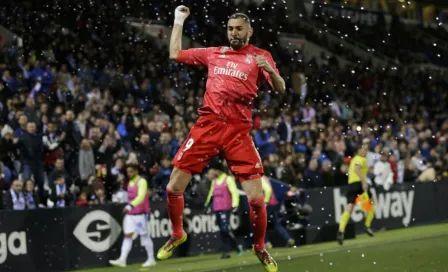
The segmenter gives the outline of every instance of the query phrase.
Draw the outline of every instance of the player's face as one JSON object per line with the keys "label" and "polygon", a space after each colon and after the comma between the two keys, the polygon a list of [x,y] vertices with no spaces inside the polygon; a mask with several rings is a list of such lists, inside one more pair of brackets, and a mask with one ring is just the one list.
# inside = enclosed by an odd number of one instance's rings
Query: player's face
{"label": "player's face", "polygon": [[235,19],[230,19],[228,22],[227,30],[227,34],[230,45],[233,49],[239,49],[248,44],[249,40],[252,35],[253,31],[252,29],[246,21],[242,18],[237,18]]}

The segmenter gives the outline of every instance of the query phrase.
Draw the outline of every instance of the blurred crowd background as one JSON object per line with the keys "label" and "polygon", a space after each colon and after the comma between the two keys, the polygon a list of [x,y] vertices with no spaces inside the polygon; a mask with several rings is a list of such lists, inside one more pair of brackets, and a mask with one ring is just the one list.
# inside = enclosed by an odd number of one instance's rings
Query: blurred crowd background
{"label": "blurred crowd background", "polygon": [[[5,191],[2,208],[12,208],[9,190],[22,191],[27,207],[87,205],[126,201],[124,191],[126,187],[125,164],[138,163],[152,190],[154,200],[162,200],[172,169],[171,160],[197,118],[196,110],[202,103],[206,80],[206,69],[179,65],[169,61],[167,45],[162,37],[153,38],[125,23],[128,17],[153,19],[170,26],[173,20],[173,11],[180,2],[172,1],[53,1],[9,1],[0,8],[0,25],[23,38],[23,47],[7,46],[0,36],[0,188]],[[350,159],[361,144],[369,144],[370,151],[367,156],[370,182],[379,186],[407,182],[433,182],[448,178],[448,78],[446,70],[421,69],[417,66],[405,66],[424,59],[433,64],[448,65],[446,51],[429,46],[423,37],[412,35],[396,17],[391,30],[385,30],[380,26],[358,26],[356,32],[347,20],[313,16],[316,24],[326,24],[337,30],[345,30],[354,40],[368,41],[370,46],[399,61],[398,65],[378,67],[318,35],[289,16],[282,1],[265,1],[261,4],[226,1],[182,1],[193,10],[184,27],[185,34],[205,46],[227,45],[225,24],[229,15],[236,11],[245,12],[252,18],[255,31],[252,43],[270,51],[287,85],[287,92],[283,97],[273,92],[264,83],[255,101],[252,136],[262,158],[266,175],[289,184],[296,188],[313,188],[345,185]],[[342,66],[334,55],[322,54],[320,60],[315,58],[305,61],[304,53],[298,49],[292,53],[279,45],[280,32],[302,34],[336,55],[344,57],[352,63]],[[187,191],[187,197],[204,201],[209,187],[203,176],[195,176]],[[448,39],[443,29],[433,29],[435,35]],[[413,50],[425,52],[418,55]]]}

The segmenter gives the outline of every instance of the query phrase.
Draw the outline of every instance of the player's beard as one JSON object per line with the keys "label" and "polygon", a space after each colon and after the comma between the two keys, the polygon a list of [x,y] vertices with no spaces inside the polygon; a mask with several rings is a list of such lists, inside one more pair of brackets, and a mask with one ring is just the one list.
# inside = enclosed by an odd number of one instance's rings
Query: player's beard
{"label": "player's beard", "polygon": [[247,33],[244,37],[240,38],[233,38],[230,40],[229,41],[232,48],[232,49],[237,50],[243,47],[246,43],[248,38],[248,34]]}

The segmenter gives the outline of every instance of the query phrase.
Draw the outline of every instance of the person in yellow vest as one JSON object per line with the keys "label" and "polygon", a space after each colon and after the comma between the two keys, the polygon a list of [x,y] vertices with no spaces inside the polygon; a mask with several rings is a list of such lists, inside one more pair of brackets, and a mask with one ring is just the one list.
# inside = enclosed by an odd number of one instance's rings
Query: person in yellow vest
{"label": "person in yellow vest", "polygon": [[356,156],[352,158],[350,163],[348,177],[347,202],[348,203],[345,212],[341,215],[337,239],[338,243],[342,246],[344,239],[344,233],[346,226],[350,219],[351,214],[359,196],[368,196],[368,200],[371,204],[366,212],[365,225],[365,232],[372,237],[374,236],[372,229],[370,228],[375,212],[375,206],[371,197],[372,196],[368,189],[367,177],[368,167],[366,156],[368,151],[368,145],[362,145],[358,150]]}
{"label": "person in yellow vest", "polygon": [[240,197],[238,189],[234,178],[226,173],[222,164],[218,162],[216,162],[211,165],[207,175],[208,179],[211,180],[210,190],[205,205],[206,209],[212,202],[212,209],[216,216],[216,222],[219,227],[223,253],[220,259],[225,259],[230,258],[230,254],[232,247],[232,242],[238,246],[238,255],[242,255],[243,251],[242,245],[237,242],[235,237],[230,228],[230,220],[231,214],[236,212],[239,206]]}
{"label": "person in yellow vest", "polygon": [[[287,230],[282,226],[279,217],[278,219],[278,214],[280,209],[280,205],[274,192],[272,186],[270,179],[266,176],[262,176],[262,186],[264,194],[264,201],[267,206],[268,219],[268,223],[270,223],[275,231],[277,231],[282,237],[286,243],[287,246],[291,247],[295,245],[295,240],[291,238],[291,237]],[[267,239],[265,244],[268,249],[272,248],[272,244]]]}

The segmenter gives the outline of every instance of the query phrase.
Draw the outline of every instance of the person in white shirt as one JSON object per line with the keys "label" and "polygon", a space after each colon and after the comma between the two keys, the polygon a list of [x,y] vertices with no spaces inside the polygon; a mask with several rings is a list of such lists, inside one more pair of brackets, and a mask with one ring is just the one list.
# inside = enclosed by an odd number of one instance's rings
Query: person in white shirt
{"label": "person in white shirt", "polygon": [[380,160],[376,162],[374,166],[373,173],[375,177],[375,182],[377,186],[383,186],[385,190],[389,189],[393,183],[393,172],[389,162],[387,154],[383,151],[380,156]]}

